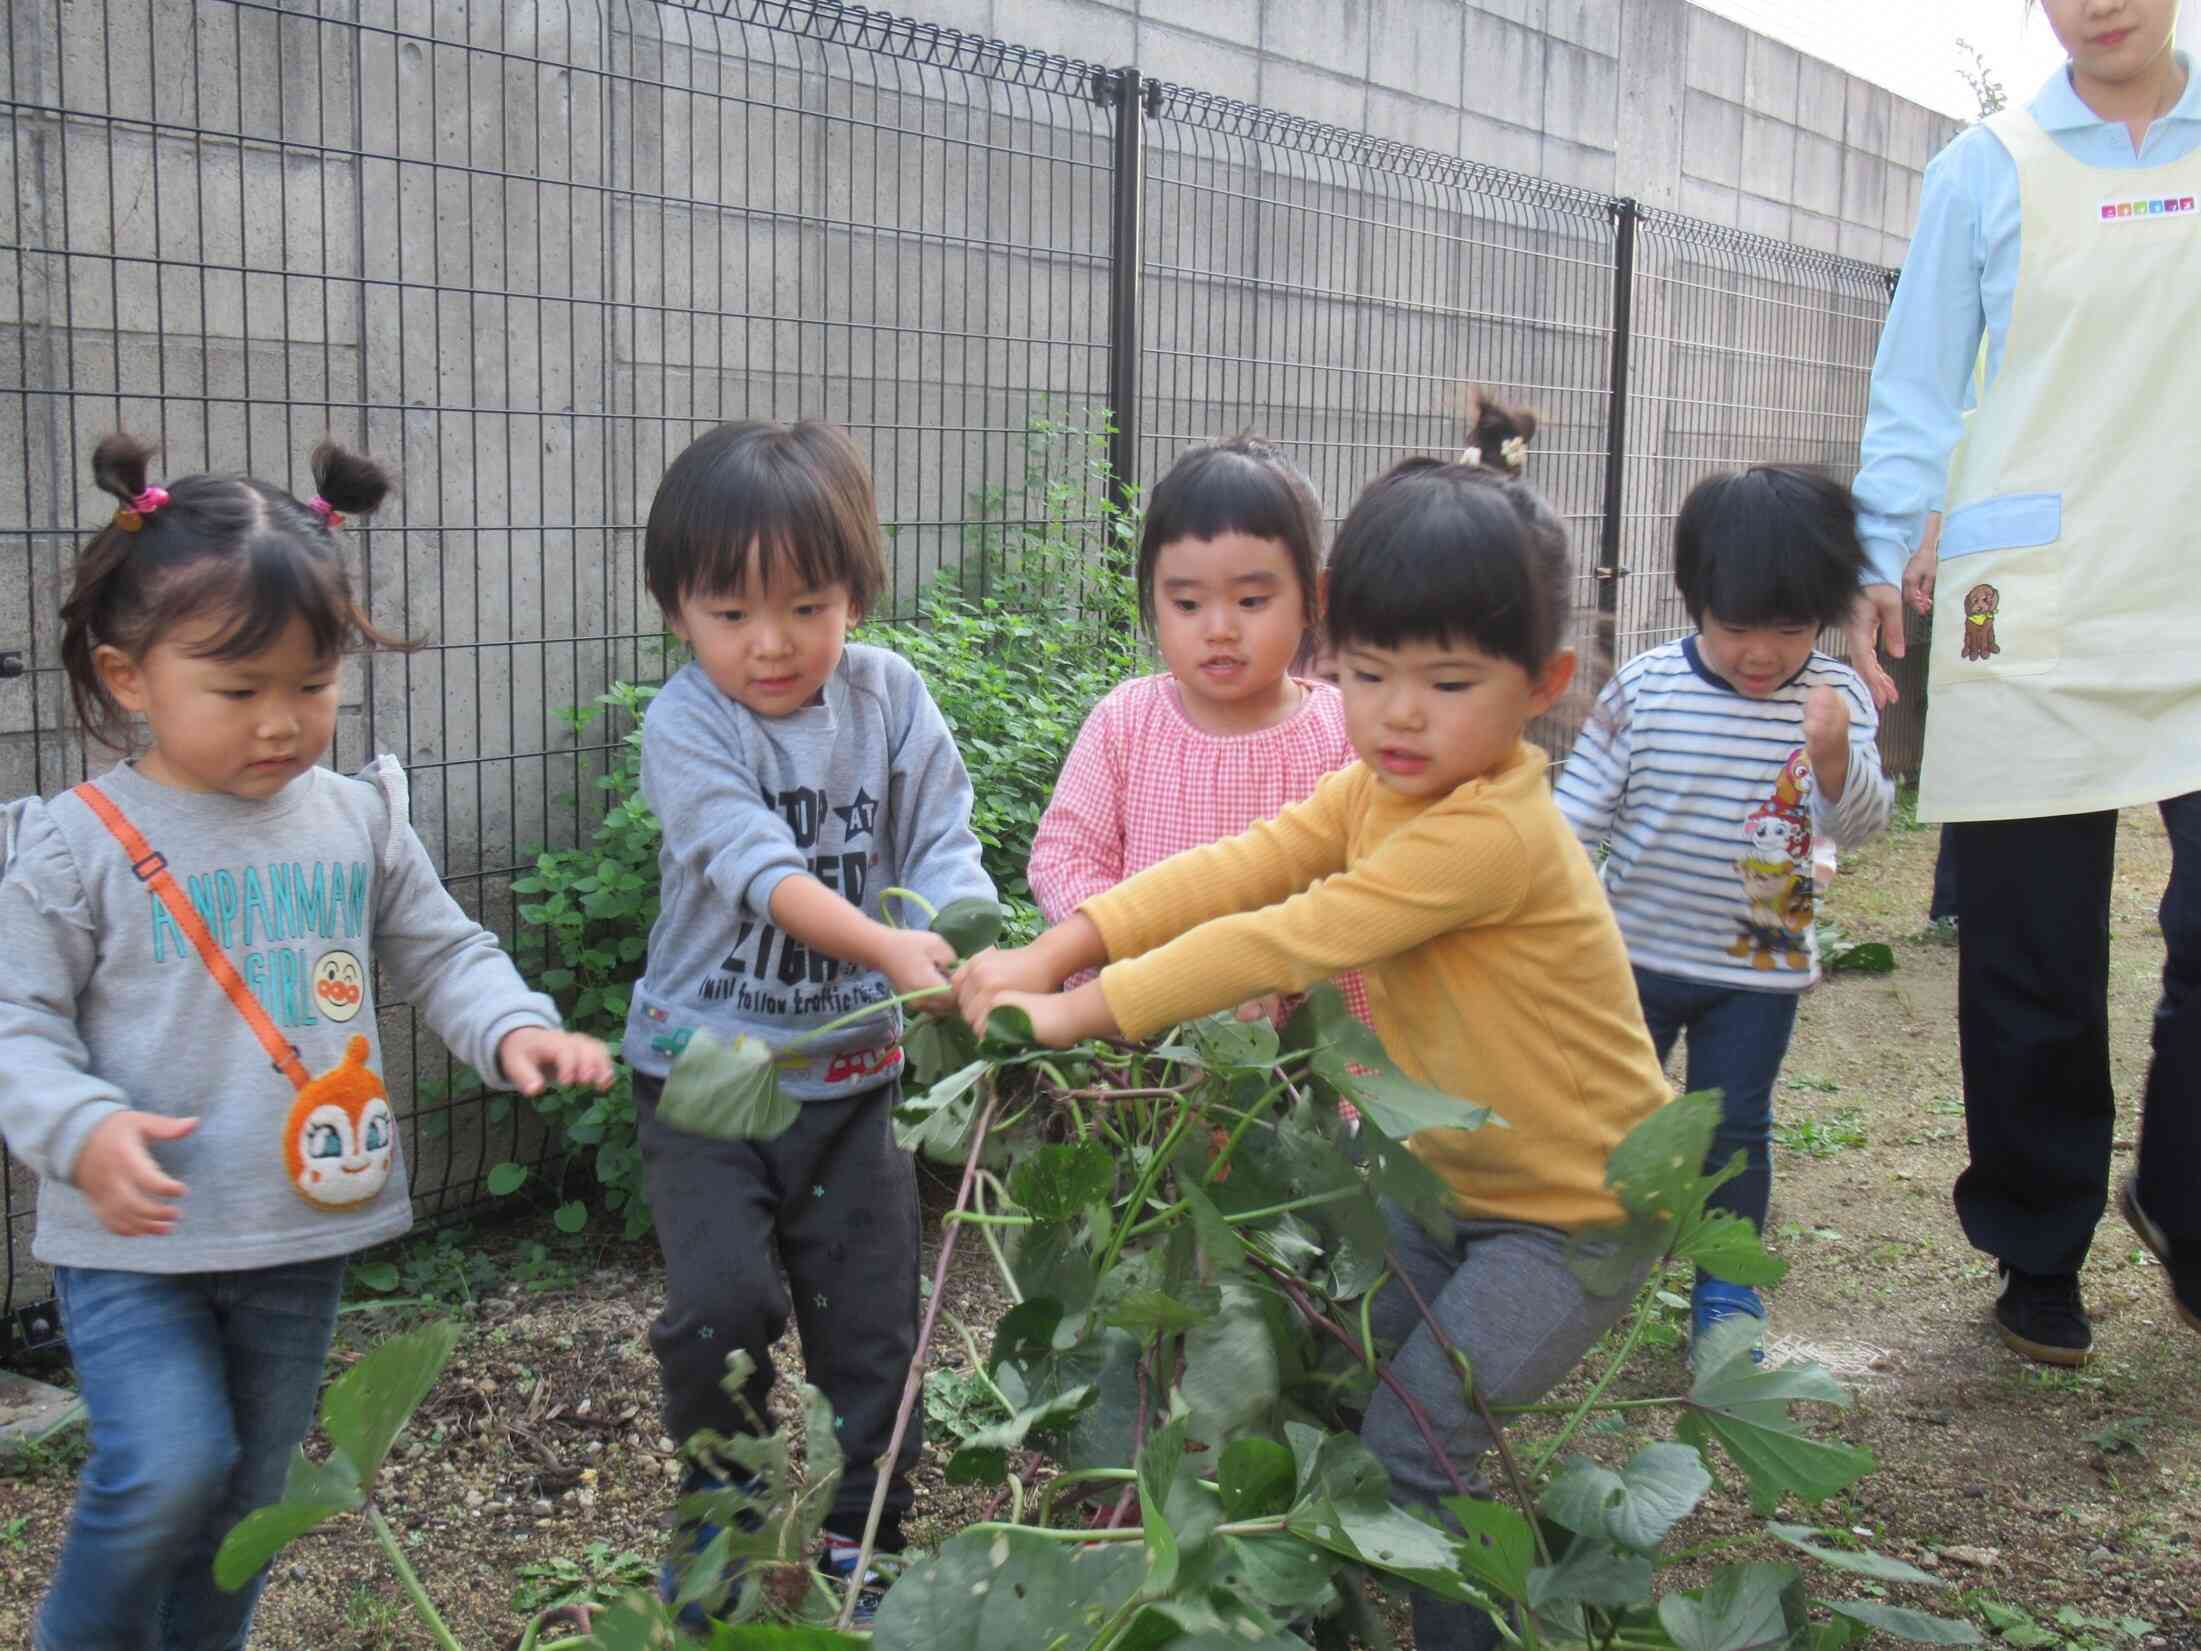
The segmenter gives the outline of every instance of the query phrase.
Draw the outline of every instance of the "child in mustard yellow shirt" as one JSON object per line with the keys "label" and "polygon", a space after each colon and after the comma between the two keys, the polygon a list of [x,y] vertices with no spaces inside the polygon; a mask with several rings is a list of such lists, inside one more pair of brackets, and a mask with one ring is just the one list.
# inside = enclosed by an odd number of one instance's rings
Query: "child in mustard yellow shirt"
{"label": "child in mustard yellow shirt", "polygon": [[[1026,1010],[1041,1041],[1062,1045],[1097,1035],[1137,1038],[1273,991],[1297,992],[1350,968],[1365,971],[1376,1033],[1402,1068],[1423,1082],[1492,1108],[1509,1127],[1422,1132],[1408,1145],[1450,1185],[1456,1225],[1442,1243],[1397,1209],[1388,1211],[1396,1257],[1491,1401],[1525,1403],[1557,1383],[1624,1310],[1633,1291],[1593,1297],[1566,1262],[1568,1236],[1622,1219],[1603,1177],[1610,1149],[1670,1094],[1643,1020],[1625,948],[1593,869],[1550,796],[1547,755],[1522,735],[1569,687],[1576,659],[1565,643],[1570,567],[1564,530],[1547,503],[1521,477],[1534,420],[1486,402],[1459,462],[1410,459],[1368,488],[1340,530],[1329,567],[1326,623],[1357,763],[1326,778],[1310,798],[1239,836],[1182,853],[1084,902],[1072,917],[1021,950],[984,953],[957,973],[958,1006],[974,1026],[1005,1004]],[[1374,1304],[1376,1332],[1397,1348],[1390,1371],[1426,1411],[1461,1477],[1472,1480],[1490,1440],[1407,1290],[1394,1281]],[[1433,1506],[1452,1486],[1395,1395],[1379,1387],[1362,1429],[1402,1498]],[[1484,1614],[1423,1595],[1415,1604],[1415,1643],[1424,1651],[1489,1646],[1496,1630]],[[1060,982],[1099,964],[1098,979],[1063,993]]]}

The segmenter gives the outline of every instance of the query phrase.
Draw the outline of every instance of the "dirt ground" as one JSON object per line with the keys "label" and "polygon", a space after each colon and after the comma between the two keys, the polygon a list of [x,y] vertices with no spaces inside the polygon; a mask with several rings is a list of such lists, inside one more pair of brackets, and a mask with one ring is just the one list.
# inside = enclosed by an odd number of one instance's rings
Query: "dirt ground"
{"label": "dirt ground", "polygon": [[[1817,1356],[1854,1388],[1857,1404],[1832,1427],[1875,1453],[1881,1468],[1847,1498],[1787,1514],[1950,1577],[1949,1592],[1895,1588],[1889,1597],[1952,1614],[1963,1608],[2015,1647],[2084,1651],[2201,1647],[2201,1344],[2167,1309],[2160,1272],[2113,1217],[2102,1226],[2084,1281],[2098,1336],[2096,1361],[2079,1373],[2030,1366],[2004,1351],[1988,1330],[1992,1271],[1959,1234],[1947,1190],[1965,1155],[1954,1023],[1955,949],[1923,930],[1934,833],[1902,829],[1845,865],[1827,908],[1852,938],[1892,942],[1899,968],[1886,976],[1840,975],[1805,1000],[1780,1094],[1772,1241],[1793,1269],[1771,1300],[1775,1356]],[[570,1586],[639,1581],[656,1555],[675,1459],[655,1420],[655,1374],[644,1334],[661,1284],[652,1248],[561,1236],[546,1221],[413,1244],[396,1255],[411,1306],[363,1301],[343,1319],[338,1358],[429,1311],[462,1312],[472,1331],[402,1447],[382,1501],[463,1644],[488,1651],[512,1639],[522,1607]],[[261,1610],[254,1645],[303,1651],[378,1651],[428,1645],[358,1522],[342,1521],[283,1555]],[[2154,910],[2169,864],[2159,821],[2140,812],[2125,819],[2113,914],[2115,1059],[2121,1104],[2117,1172],[2128,1166],[2161,946]],[[65,1444],[0,1475],[0,1645],[27,1644],[29,1616],[59,1548],[80,1448]],[[999,1312],[982,1247],[960,1248],[948,1305],[981,1329]],[[1668,1328],[1615,1390],[1646,1396],[1684,1386],[1677,1335]],[[1739,1496],[1716,1495],[1676,1540],[1697,1545],[1755,1529]],[[920,1530],[977,1516],[967,1492],[946,1493],[930,1457],[920,1486]],[[1874,1591],[1864,1578],[1819,1571],[1815,1590],[1837,1596]],[[1636,1432],[1592,1440],[1600,1455],[1650,1437]],[[962,1364],[964,1351],[945,1335],[935,1360]]]}

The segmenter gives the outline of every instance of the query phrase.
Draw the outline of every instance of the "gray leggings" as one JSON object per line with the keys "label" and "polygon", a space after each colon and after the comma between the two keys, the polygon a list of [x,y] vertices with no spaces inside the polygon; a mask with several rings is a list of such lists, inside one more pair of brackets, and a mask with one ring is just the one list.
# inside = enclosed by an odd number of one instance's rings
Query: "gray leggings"
{"label": "gray leggings", "polygon": [[[1433,1240],[1404,1210],[1385,1204],[1394,1255],[1449,1340],[1471,1360],[1478,1389],[1487,1402],[1531,1403],[1566,1376],[1598,1338],[1628,1311],[1643,1273],[1610,1297],[1591,1296],[1566,1262],[1567,1234],[1537,1225],[1485,1220],[1458,1220],[1446,1241]],[[1394,1279],[1380,1293],[1370,1313],[1375,1335],[1399,1349],[1387,1368],[1424,1410],[1454,1466],[1473,1494],[1487,1494],[1481,1461],[1493,1440],[1464,1393],[1457,1373],[1403,1285]],[[1378,1385],[1362,1425],[1362,1440],[1387,1468],[1398,1500],[1431,1507],[1454,1490],[1403,1404],[1387,1385]],[[1418,1593],[1413,1606],[1416,1651],[1484,1651],[1499,1639],[1494,1624],[1479,1610]]]}

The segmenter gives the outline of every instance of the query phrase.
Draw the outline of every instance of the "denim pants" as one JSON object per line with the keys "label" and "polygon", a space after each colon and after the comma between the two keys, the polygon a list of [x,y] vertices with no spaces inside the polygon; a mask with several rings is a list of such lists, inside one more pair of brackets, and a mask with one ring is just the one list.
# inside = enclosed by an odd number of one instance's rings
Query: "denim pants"
{"label": "denim pants", "polygon": [[1662,1063],[1667,1059],[1680,1035],[1687,1033],[1685,1087],[1690,1092],[1717,1089],[1721,1094],[1721,1116],[1705,1166],[1708,1174],[1724,1166],[1739,1151],[1746,1155],[1745,1172],[1718,1189],[1707,1202],[1750,1221],[1762,1234],[1770,1203],[1771,1169],[1772,1092],[1792,1035],[1797,1012],[1798,993],[1739,989],[1637,969],[1634,973],[1647,1025]]}
{"label": "denim pants", "polygon": [[87,1412],[91,1445],[59,1563],[34,1625],[34,1651],[239,1651],[266,1573],[233,1594],[216,1586],[211,1564],[223,1538],[248,1512],[281,1498],[292,1453],[313,1422],[341,1287],[344,1257],[232,1273],[160,1274],[58,1266],[54,1278],[67,1340]]}

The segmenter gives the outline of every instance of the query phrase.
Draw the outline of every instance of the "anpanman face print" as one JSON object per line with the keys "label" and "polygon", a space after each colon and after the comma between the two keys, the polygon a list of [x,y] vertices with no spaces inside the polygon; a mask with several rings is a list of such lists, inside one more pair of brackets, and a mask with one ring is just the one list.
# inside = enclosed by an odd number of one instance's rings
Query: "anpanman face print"
{"label": "anpanman face print", "polygon": [[308,1203],[323,1209],[341,1211],[373,1200],[388,1182],[395,1155],[394,1117],[383,1081],[367,1065],[371,1045],[364,1035],[353,1035],[341,1066],[311,1079],[297,1094],[284,1128],[284,1159],[292,1185]]}
{"label": "anpanman face print", "polygon": [[314,1011],[331,1022],[347,1023],[358,1015],[366,997],[366,974],[361,960],[349,950],[335,949],[323,954],[313,967],[311,991]]}

